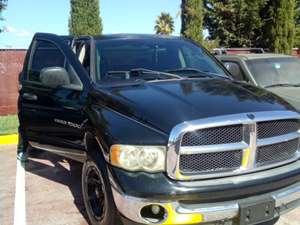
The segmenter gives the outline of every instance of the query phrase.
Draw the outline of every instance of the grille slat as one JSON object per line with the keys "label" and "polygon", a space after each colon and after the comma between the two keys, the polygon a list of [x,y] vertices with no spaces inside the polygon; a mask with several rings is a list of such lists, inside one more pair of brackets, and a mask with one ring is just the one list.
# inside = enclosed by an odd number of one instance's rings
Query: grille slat
{"label": "grille slat", "polygon": [[275,121],[259,122],[257,125],[257,135],[258,139],[260,139],[278,136],[283,135],[294,132],[297,132],[299,129],[299,124],[297,120],[277,120]]}
{"label": "grille slat", "polygon": [[298,139],[295,139],[290,141],[266,146],[258,147],[257,152],[257,159],[256,157],[257,162],[257,166],[263,166],[278,162],[285,161],[294,158],[297,151],[299,142]]}
{"label": "grille slat", "polygon": [[243,129],[242,125],[233,125],[235,126],[230,126],[218,127],[210,128],[199,130],[193,132],[189,132],[184,135],[182,139],[181,145],[184,146],[190,146],[209,145],[222,144],[233,143],[237,143],[242,141],[242,129]]}
{"label": "grille slat", "polygon": [[[299,147],[299,140],[298,138],[288,141],[284,140],[284,138],[280,136],[292,133],[298,132],[299,128],[299,121],[296,119],[289,119],[285,120],[265,121],[257,123],[257,134],[253,136],[260,140],[273,137],[282,138],[282,142],[265,146],[256,146],[256,165],[252,165],[256,168],[267,166],[278,163],[283,163],[296,158]],[[179,169],[182,174],[195,175],[232,172],[238,169],[242,168],[243,156],[243,149],[230,150],[228,149],[218,149],[221,151],[207,152],[199,153],[199,150],[193,154],[181,154],[179,157]],[[250,135],[247,125],[237,124],[239,125],[230,125],[203,129],[185,133],[182,137],[180,144],[183,147],[191,147],[204,146],[204,145],[218,148],[223,144],[233,144],[244,143],[245,134]],[[249,141],[249,136],[247,140]]]}
{"label": "grille slat", "polygon": [[180,158],[180,170],[185,173],[205,173],[222,171],[231,170],[235,168],[236,169],[240,167],[242,162],[242,151],[240,150],[238,151],[234,151],[218,152],[201,154],[185,155],[181,155]]}

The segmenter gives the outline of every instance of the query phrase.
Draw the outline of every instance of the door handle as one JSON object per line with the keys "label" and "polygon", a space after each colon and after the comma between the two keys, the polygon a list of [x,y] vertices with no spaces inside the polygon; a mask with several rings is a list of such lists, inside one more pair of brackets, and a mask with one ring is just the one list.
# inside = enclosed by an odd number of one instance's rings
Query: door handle
{"label": "door handle", "polygon": [[38,98],[37,95],[28,93],[24,93],[23,96],[24,99],[32,101],[37,101]]}

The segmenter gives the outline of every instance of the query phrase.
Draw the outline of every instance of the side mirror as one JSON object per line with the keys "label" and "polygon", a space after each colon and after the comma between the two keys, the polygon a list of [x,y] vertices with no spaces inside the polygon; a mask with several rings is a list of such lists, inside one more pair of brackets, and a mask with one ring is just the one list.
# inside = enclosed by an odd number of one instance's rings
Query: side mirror
{"label": "side mirror", "polygon": [[45,67],[47,68],[43,68],[40,73],[40,80],[42,84],[48,87],[52,88],[56,88],[60,86],[69,85],[71,84],[68,73],[64,68],[60,67]]}
{"label": "side mirror", "polygon": [[47,68],[43,68],[40,73],[40,79],[41,83],[47,87],[52,88],[63,87],[68,89],[77,90],[79,91],[83,89],[82,88],[81,86],[72,84],[70,80],[70,76],[66,69],[61,67],[45,67]]}
{"label": "side mirror", "polygon": [[239,67],[240,66],[235,63],[225,62],[224,64],[225,68],[229,71],[233,78],[238,81],[243,81],[242,78],[241,71]]}

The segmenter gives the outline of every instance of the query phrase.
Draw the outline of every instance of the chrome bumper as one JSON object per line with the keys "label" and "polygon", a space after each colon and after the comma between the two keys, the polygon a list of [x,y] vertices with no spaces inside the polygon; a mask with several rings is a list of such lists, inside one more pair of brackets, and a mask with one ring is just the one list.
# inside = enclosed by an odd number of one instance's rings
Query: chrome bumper
{"label": "chrome bumper", "polygon": [[[216,224],[224,224],[228,225],[232,224],[233,219],[238,218],[239,214],[239,204],[248,202],[272,197],[275,201],[276,205],[276,209],[274,217],[275,218],[299,206],[300,206],[300,181],[298,183],[276,191],[266,194],[251,197],[234,201],[204,204],[181,204],[175,201],[157,201],[149,199],[143,199],[124,195],[112,188],[115,203],[120,213],[127,218],[135,222],[145,224],[152,224],[140,216],[140,212],[143,207],[153,204],[162,206],[163,208],[167,209],[168,214],[165,220],[158,224],[170,224],[170,220],[174,224],[195,224],[211,222],[209,223],[219,222]],[[171,220],[167,217],[173,216]]]}

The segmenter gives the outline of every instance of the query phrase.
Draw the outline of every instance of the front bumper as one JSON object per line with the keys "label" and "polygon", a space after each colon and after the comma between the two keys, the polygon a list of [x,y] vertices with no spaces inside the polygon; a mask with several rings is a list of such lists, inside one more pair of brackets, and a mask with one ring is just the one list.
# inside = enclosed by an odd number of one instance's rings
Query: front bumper
{"label": "front bumper", "polygon": [[276,208],[274,218],[275,219],[300,205],[300,182],[299,182],[285,188],[265,194],[237,200],[214,203],[196,204],[184,204],[179,201],[171,201],[155,200],[133,197],[120,193],[114,187],[112,190],[115,203],[119,211],[123,216],[132,221],[139,224],[153,224],[142,217],[140,212],[145,207],[151,205],[158,205],[164,208],[167,212],[163,220],[154,224],[199,224],[203,223],[216,224],[223,224],[228,225],[233,224],[238,220],[240,212],[240,204],[244,204],[248,202],[258,202],[264,199],[270,198],[274,199]]}

